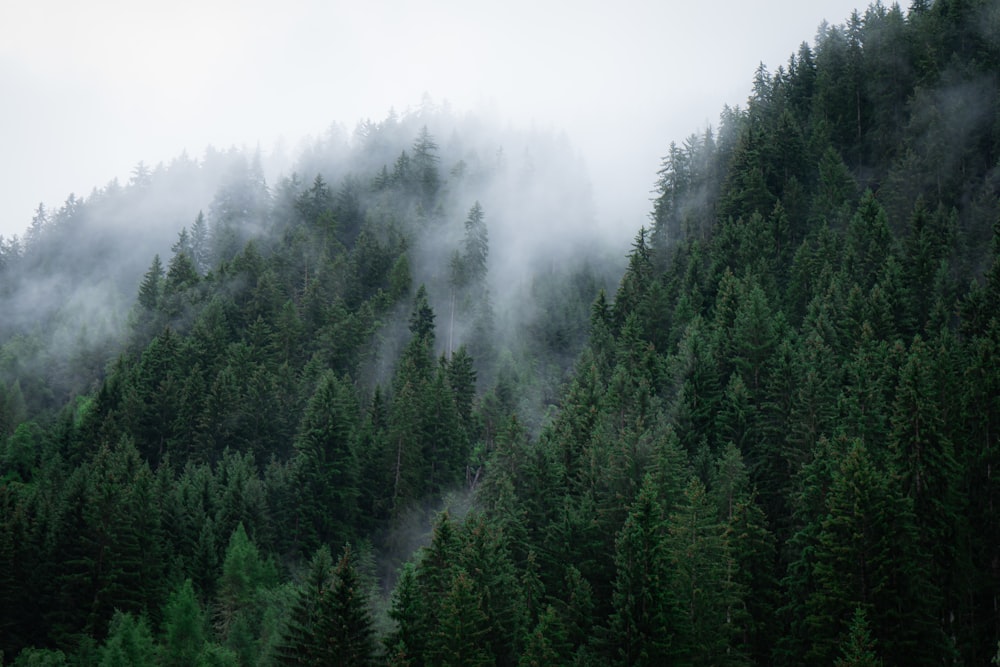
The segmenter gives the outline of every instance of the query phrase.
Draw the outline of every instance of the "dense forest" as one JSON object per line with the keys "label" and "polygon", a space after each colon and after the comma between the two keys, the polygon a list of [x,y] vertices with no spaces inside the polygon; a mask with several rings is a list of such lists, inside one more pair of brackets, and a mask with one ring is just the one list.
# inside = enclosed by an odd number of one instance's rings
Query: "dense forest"
{"label": "dense forest", "polygon": [[430,106],[319,139],[302,151],[294,174],[268,184],[259,153],[231,149],[148,168],[49,212],[40,206],[24,236],[0,243],[0,665],[983,665],[1000,652],[1000,196],[1000,5],[994,0],[916,0],[906,9],[877,3],[819,32],[774,72],[758,66],[746,105],[722,109],[719,124],[669,146],[658,173],[649,224],[609,242],[593,217],[584,170],[566,141],[545,133],[503,130]]}

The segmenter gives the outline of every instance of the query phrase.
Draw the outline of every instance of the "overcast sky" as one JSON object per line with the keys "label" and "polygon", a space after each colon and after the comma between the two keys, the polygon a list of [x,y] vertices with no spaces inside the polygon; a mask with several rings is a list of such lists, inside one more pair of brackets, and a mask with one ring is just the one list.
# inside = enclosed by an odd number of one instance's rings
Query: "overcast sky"
{"label": "overcast sky", "polygon": [[805,41],[812,43],[819,22],[843,23],[858,3],[853,0],[747,2],[743,0],[556,0],[421,0],[287,0],[264,2],[253,0],[0,0],[0,235],[23,234],[39,201],[55,210],[72,191],[82,197],[116,177],[124,183],[139,160],[153,166],[185,151],[198,158],[206,147],[257,146],[270,153],[281,139],[292,153],[304,135],[319,135],[335,121],[351,131],[359,119],[383,120],[391,106],[401,112],[418,105],[425,93],[459,112],[486,110],[514,123],[564,130],[586,160],[602,218],[631,234],[644,222],[657,167],[670,142],[715,125],[723,104],[744,105],[758,62],[774,71]]}

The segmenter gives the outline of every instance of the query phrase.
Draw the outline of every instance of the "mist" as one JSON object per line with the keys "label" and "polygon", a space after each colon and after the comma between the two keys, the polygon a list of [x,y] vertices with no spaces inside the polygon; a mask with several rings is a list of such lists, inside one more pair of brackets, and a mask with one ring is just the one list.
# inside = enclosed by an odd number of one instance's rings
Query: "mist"
{"label": "mist", "polygon": [[[305,2],[255,7],[188,4],[150,14],[116,1],[83,10],[44,3],[0,10],[0,25],[19,29],[0,40],[0,81],[15,102],[0,109],[0,128],[8,150],[2,164],[0,206],[0,293],[5,315],[0,328],[0,390],[24,377],[44,378],[38,385],[18,387],[31,414],[53,415],[71,399],[96,391],[116,360],[145,347],[135,297],[156,256],[167,269],[182,237],[203,214],[214,246],[210,260],[196,262],[198,279],[241,295],[257,287],[235,268],[251,241],[266,257],[294,234],[294,203],[321,181],[337,199],[356,198],[357,220],[337,220],[346,247],[367,232],[377,247],[406,255],[410,283],[406,293],[372,324],[372,356],[354,375],[365,401],[377,387],[391,387],[400,354],[413,334],[408,327],[413,294],[423,285],[436,320],[435,354],[446,360],[465,346],[474,357],[478,392],[518,389],[505,408],[518,414],[531,435],[539,432],[559,398],[588,335],[589,306],[600,290],[615,291],[635,230],[648,223],[656,171],[671,141],[711,125],[720,106],[745,100],[751,73],[742,63],[766,60],[780,64],[822,17],[789,2],[784,25],[734,2],[725,22],[712,5],[675,10],[656,3],[639,3],[610,14],[598,2],[542,9],[526,4],[474,10],[454,2],[431,8],[402,1],[363,10]],[[439,184],[431,197],[399,196],[376,184],[383,174],[393,174],[427,135]],[[463,252],[471,210],[480,208],[489,246],[480,282],[458,280],[453,260]],[[183,334],[192,331],[210,304],[175,311],[163,324]],[[306,269],[303,289],[289,300],[304,308],[310,275]]]}
{"label": "mist", "polygon": [[600,223],[629,231],[645,216],[658,162],[670,143],[711,122],[723,104],[741,104],[748,92],[754,62],[776,68],[823,19],[841,20],[857,5],[847,0],[808,3],[771,2],[767,11],[733,1],[683,5],[638,1],[613,10],[603,3],[509,3],[502,7],[469,7],[451,0],[431,4],[400,0],[371,5],[295,0],[286,4],[178,1],[160,9],[113,0],[100,0],[84,7],[53,0],[34,3],[7,3],[0,7],[0,88],[5,92],[0,121],[5,156],[0,168],[0,236],[23,235],[39,202],[57,209],[71,191],[84,197],[92,187],[116,179],[125,184],[136,163],[167,163],[183,150],[197,157],[208,147],[258,146],[266,153],[293,152],[303,136],[321,136],[334,121],[350,129],[360,118],[382,119],[391,107],[402,113],[418,107],[425,92],[459,110],[493,115],[502,122],[566,132],[587,161]]}
{"label": "mist", "polygon": [[[600,289],[613,290],[624,266],[629,238],[615,235],[600,223],[584,161],[565,133],[534,127],[521,128],[472,113],[460,113],[425,96],[417,110],[402,114],[391,111],[383,121],[363,121],[349,135],[338,125],[306,147],[288,168],[307,186],[318,173],[334,189],[358,186],[367,229],[398,225],[409,230],[407,251],[413,290],[423,285],[436,317],[436,353],[447,358],[464,345],[476,356],[480,391],[491,386],[504,362],[541,356],[532,337],[543,319],[553,323],[562,348],[547,350],[546,358],[555,363],[548,369],[536,366],[538,391],[549,398],[528,393],[520,398],[523,411],[535,425],[542,419],[537,407],[553,400],[586,337],[590,303]],[[434,145],[434,166],[442,182],[433,210],[410,209],[410,220],[384,218],[398,214],[398,205],[388,205],[364,187],[375,175],[394,172],[402,152],[412,157],[419,136],[426,136]],[[482,286],[456,287],[453,262],[465,243],[466,223],[474,206],[480,209],[489,243]],[[379,354],[366,381],[368,388],[387,385],[394,372],[396,357],[411,335],[407,327],[410,301],[401,303],[379,333]],[[477,340],[483,307],[489,310],[491,341]],[[568,304],[584,304],[572,312],[557,312]]]}

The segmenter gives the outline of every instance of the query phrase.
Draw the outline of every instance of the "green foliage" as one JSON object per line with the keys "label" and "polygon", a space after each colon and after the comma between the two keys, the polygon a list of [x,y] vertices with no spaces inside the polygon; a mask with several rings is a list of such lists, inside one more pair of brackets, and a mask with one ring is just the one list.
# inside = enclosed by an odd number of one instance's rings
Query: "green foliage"
{"label": "green foliage", "polygon": [[481,595],[476,590],[467,573],[460,568],[455,574],[451,586],[446,592],[441,602],[441,608],[428,650],[428,656],[432,664],[453,667],[464,665],[480,667],[495,664],[496,659],[485,640],[488,630],[488,620]]}
{"label": "green foliage", "polygon": [[306,580],[299,589],[297,600],[291,611],[282,640],[276,651],[277,664],[285,665],[367,665],[373,663],[375,653],[374,630],[366,596],[354,565],[350,548],[346,547],[338,564],[334,568],[328,549],[322,546],[313,557]]}
{"label": "green foliage", "polygon": [[835,667],[880,667],[883,663],[877,656],[875,650],[877,642],[871,637],[865,612],[862,606],[858,606],[855,610],[847,639],[842,646],[842,656],[834,663]]}
{"label": "green foliage", "polygon": [[99,652],[100,658],[99,667],[139,667],[156,665],[153,639],[148,624],[143,617],[135,618],[117,611],[111,621],[107,638]]}
{"label": "green foliage", "polygon": [[[902,8],[876,3],[838,25],[825,24],[782,68],[757,67],[745,108],[723,108],[718,126],[669,146],[658,174],[650,228],[638,230],[624,265],[614,269],[583,243],[544,249],[544,271],[527,261],[517,282],[490,273],[492,260],[508,252],[510,209],[487,213],[480,202],[533,201],[543,172],[511,181],[506,157],[481,154],[456,130],[444,146],[433,138],[452,121],[430,108],[360,126],[345,152],[332,134],[300,157],[303,172],[268,186],[258,157],[234,150],[155,169],[137,166],[131,181],[36,214],[25,240],[0,247],[0,650],[19,664],[598,664],[984,664],[996,656],[997,545],[1000,541],[1000,218],[998,214],[997,11],[985,0],[941,1]],[[189,228],[136,248],[151,211],[179,220],[167,182],[214,197]],[[73,310],[103,290],[113,294],[105,327]],[[579,219],[567,196],[545,214],[554,222]],[[350,541],[367,557],[330,557]],[[126,213],[137,218],[108,235],[109,224]]]}
{"label": "green foliage", "polygon": [[670,517],[665,548],[672,572],[669,588],[678,606],[678,638],[674,650],[694,664],[743,664],[745,659],[736,648],[735,641],[739,627],[737,623],[744,593],[736,577],[737,566],[724,526],[710,502],[703,484],[693,477],[676,509]]}
{"label": "green foliage", "polygon": [[256,546],[247,534],[241,522],[231,535],[222,566],[222,572],[219,579],[214,614],[214,630],[222,645],[231,651],[245,664],[251,657],[260,654],[258,640],[264,613],[263,591],[273,585],[275,575],[273,566],[262,559]]}
{"label": "green foliage", "polygon": [[323,643],[323,651],[320,656],[324,664],[349,666],[354,665],[364,666],[372,663],[374,656],[373,625],[365,592],[352,560],[351,549],[347,547],[334,570],[332,588],[320,599],[320,614],[314,629]]}
{"label": "green foliage", "polygon": [[295,445],[296,455],[293,460],[296,476],[297,505],[300,509],[303,548],[310,551],[320,544],[340,544],[350,539],[357,520],[356,516],[359,479],[359,464],[356,448],[359,408],[354,388],[348,378],[341,379],[331,372],[326,372],[320,378],[317,387],[306,408]]}
{"label": "green foliage", "polygon": [[668,582],[671,568],[668,564],[664,534],[665,518],[656,498],[652,476],[647,476],[624,525],[616,538],[615,557],[616,575],[612,600],[614,607],[607,638],[609,656],[623,665],[667,663],[680,652],[676,644],[676,634],[681,614]]}
{"label": "green foliage", "polygon": [[164,636],[160,659],[164,665],[184,665],[193,664],[205,645],[207,628],[203,611],[197,599],[190,579],[186,579],[183,584],[170,595],[165,606],[163,614]]}
{"label": "green foliage", "polygon": [[67,660],[65,653],[60,650],[55,650],[28,648],[18,654],[17,658],[12,664],[17,667],[63,667],[70,664]]}
{"label": "green foliage", "polygon": [[546,665],[566,663],[566,656],[558,650],[566,641],[559,628],[555,610],[552,606],[548,606],[539,616],[538,624],[528,637],[524,651],[521,655],[518,663],[519,667],[542,667]]}

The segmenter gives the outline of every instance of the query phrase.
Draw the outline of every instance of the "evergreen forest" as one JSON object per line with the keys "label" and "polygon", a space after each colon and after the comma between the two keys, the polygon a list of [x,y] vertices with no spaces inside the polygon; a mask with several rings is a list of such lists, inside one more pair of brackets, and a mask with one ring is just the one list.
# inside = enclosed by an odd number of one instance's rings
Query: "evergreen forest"
{"label": "evergreen forest", "polygon": [[23,236],[0,240],[0,665],[405,665],[411,667],[593,665],[1000,665],[1000,4],[996,0],[914,0],[907,8],[876,2],[837,25],[825,23],[781,67],[757,67],[745,105],[722,108],[718,122],[666,147],[646,219],[613,239],[595,217],[584,167],[565,137],[501,127],[430,104],[305,143],[291,174],[269,180],[259,152],[233,148],[148,166],[51,211],[40,205]]}

